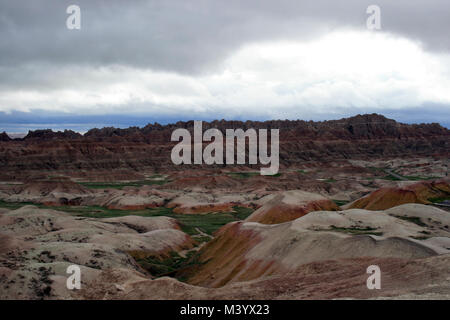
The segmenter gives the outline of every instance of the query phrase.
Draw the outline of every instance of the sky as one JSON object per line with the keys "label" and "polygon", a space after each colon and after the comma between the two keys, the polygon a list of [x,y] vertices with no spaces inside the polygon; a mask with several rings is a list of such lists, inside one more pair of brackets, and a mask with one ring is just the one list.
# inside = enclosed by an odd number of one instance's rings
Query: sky
{"label": "sky", "polygon": [[[186,0],[180,1],[102,0],[0,0],[0,131],[21,132],[39,128],[70,129],[83,132],[93,127],[145,125],[150,122],[168,123],[180,120],[199,120],[228,119],[253,120],[284,119],[329,120],[365,113],[379,113],[399,121],[409,123],[438,122],[450,128],[450,0],[318,0],[312,1],[290,0]],[[81,9],[81,29],[67,29],[67,7],[74,4]],[[369,4],[380,7],[381,30],[368,30],[366,22],[370,15],[366,11]]]}

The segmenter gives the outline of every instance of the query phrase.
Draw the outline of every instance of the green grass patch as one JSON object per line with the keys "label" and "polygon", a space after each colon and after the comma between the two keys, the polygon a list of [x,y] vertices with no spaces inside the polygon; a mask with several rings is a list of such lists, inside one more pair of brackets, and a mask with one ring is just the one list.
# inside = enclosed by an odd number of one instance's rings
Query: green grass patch
{"label": "green grass patch", "polygon": [[342,206],[350,202],[351,201],[343,200],[331,200],[338,206]]}
{"label": "green grass patch", "polygon": [[106,189],[110,188],[115,189],[121,189],[124,187],[141,187],[145,185],[162,185],[168,182],[167,180],[141,180],[143,181],[121,182],[77,182],[81,185],[88,188],[95,189]]}
{"label": "green grass patch", "polygon": [[445,201],[450,201],[450,196],[446,197],[442,197],[434,198],[429,198],[428,201],[429,201],[436,204],[437,203],[441,203]]}
{"label": "green grass patch", "polygon": [[394,181],[402,181],[402,180],[394,176],[388,175],[385,176],[380,178],[380,179]]}
{"label": "green grass patch", "polygon": [[[185,257],[180,256],[176,251],[172,251],[169,258],[163,259],[152,257],[148,257],[144,258],[134,257],[138,264],[152,275],[158,277],[174,275],[178,270],[190,267],[199,264],[195,256],[197,252],[193,251],[189,251]],[[132,257],[134,255],[131,253]]]}
{"label": "green grass patch", "polygon": [[430,180],[439,179],[439,177],[431,177],[413,176],[408,176],[400,174],[396,171],[395,170],[391,170],[392,173],[402,177],[402,179],[400,179],[391,175],[384,176],[382,179],[396,181],[401,181],[405,180],[414,181],[419,181]]}
{"label": "green grass patch", "polygon": [[266,176],[273,177],[280,177],[281,175],[281,173],[277,173],[272,175],[268,175]]}
{"label": "green grass patch", "polygon": [[403,216],[395,215],[396,218],[407,221],[411,222],[422,227],[426,227],[427,225],[424,223],[422,221],[420,217],[413,217]]}
{"label": "green grass patch", "polygon": [[197,228],[206,233],[211,235],[212,234],[227,223],[235,221],[243,220],[249,216],[253,211],[253,209],[243,207],[235,206],[233,208],[235,212],[223,212],[203,214],[176,214],[166,215],[172,217],[176,219],[180,222],[183,232],[193,235],[198,234],[197,230],[194,230]]}
{"label": "green grass patch", "polygon": [[0,201],[0,206],[1,208],[5,208],[11,210],[15,210],[27,205],[34,205],[33,203],[29,202],[8,202],[1,200]]}
{"label": "green grass patch", "polygon": [[212,238],[208,236],[196,235],[194,235],[193,238],[194,239],[198,242],[201,243],[205,242],[209,242]]}
{"label": "green grass patch", "polygon": [[[227,174],[235,178],[243,179],[247,179],[252,177],[261,175],[260,172],[231,172]],[[277,173],[273,175],[267,175],[265,176],[272,177],[280,177],[281,175],[281,173]]]}
{"label": "green grass patch", "polygon": [[244,220],[254,212],[254,210],[250,208],[237,206],[234,206],[233,209],[235,211],[234,216],[239,220]]}
{"label": "green grass patch", "polygon": [[212,235],[217,229],[230,222],[237,220],[232,213],[210,213],[201,215],[197,214],[181,214],[172,216],[180,222],[183,232],[187,233],[191,235],[198,234],[196,227],[205,233]]}
{"label": "green grass patch", "polygon": [[231,176],[235,178],[245,179],[260,175],[260,172],[230,172],[232,173],[227,173]]}
{"label": "green grass patch", "polygon": [[344,233],[356,235],[365,235],[369,234],[372,235],[381,236],[384,234],[381,232],[376,232],[377,228],[368,227],[360,228],[362,227],[357,227],[343,228],[332,225],[331,227],[331,231],[341,232]]}
{"label": "green grass patch", "polygon": [[78,217],[97,218],[108,218],[132,215],[147,217],[162,216],[172,217],[177,220],[180,224],[182,231],[190,235],[196,235],[200,233],[195,229],[198,228],[203,232],[211,235],[213,233],[221,227],[226,224],[233,221],[243,220],[249,216],[253,211],[253,209],[237,206],[233,207],[235,212],[223,212],[203,214],[175,214],[172,209],[163,207],[143,209],[141,210],[130,210],[110,209],[99,206],[47,206],[40,204],[26,203],[8,202],[0,201],[0,206],[12,210],[17,209],[25,205],[33,205],[42,209],[49,209],[66,212]]}
{"label": "green grass patch", "polygon": [[405,178],[409,180],[416,181],[431,180],[440,179],[440,177],[430,177],[414,176],[404,176]]}
{"label": "green grass patch", "polygon": [[146,209],[142,210],[129,210],[109,209],[105,207],[97,206],[49,206],[37,203],[25,202],[10,202],[0,201],[0,207],[1,207],[13,210],[20,208],[26,205],[32,205],[37,207],[41,209],[49,209],[53,210],[66,212],[77,216],[91,218],[108,218],[125,216],[130,215],[145,216],[149,216],[168,215],[172,214],[172,210],[164,207]]}

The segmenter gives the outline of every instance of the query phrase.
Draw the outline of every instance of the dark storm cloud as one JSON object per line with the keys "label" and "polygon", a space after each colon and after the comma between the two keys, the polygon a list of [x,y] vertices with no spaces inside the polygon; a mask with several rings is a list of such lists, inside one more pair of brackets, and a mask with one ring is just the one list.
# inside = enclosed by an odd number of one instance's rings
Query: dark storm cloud
{"label": "dark storm cloud", "polygon": [[[365,10],[369,4],[378,4],[382,10],[382,31],[397,33],[422,42],[429,51],[450,50],[450,38],[447,33],[450,28],[450,1],[446,0],[350,0],[346,1],[330,0],[301,1],[275,0],[233,1],[194,0],[174,1],[144,1],[136,0],[124,1],[110,0],[106,1],[44,0],[27,1],[23,0],[8,1],[0,0],[0,66],[4,68],[18,65],[43,64],[76,64],[99,65],[120,64],[143,68],[188,73],[211,71],[226,57],[241,46],[249,42],[279,39],[308,39],[339,27],[351,27],[364,29],[367,16]],[[81,6],[82,28],[78,31],[67,30],[65,26],[67,15],[65,11],[71,3]]]}
{"label": "dark storm cloud", "polygon": [[[450,68],[450,1],[446,0],[219,0],[163,0],[157,1],[125,0],[0,0],[0,127],[13,131],[49,124],[83,130],[94,122],[123,126],[139,122],[142,117],[174,122],[178,119],[265,119],[280,118],[327,119],[368,112],[378,112],[393,116],[400,121],[442,121],[449,118],[450,100],[448,92]],[[358,32],[366,30],[367,7],[373,4],[381,6],[382,32]],[[67,7],[73,4],[81,6],[81,30],[66,29]],[[107,115],[115,115],[113,120],[101,122]],[[420,42],[423,48],[403,38]]]}

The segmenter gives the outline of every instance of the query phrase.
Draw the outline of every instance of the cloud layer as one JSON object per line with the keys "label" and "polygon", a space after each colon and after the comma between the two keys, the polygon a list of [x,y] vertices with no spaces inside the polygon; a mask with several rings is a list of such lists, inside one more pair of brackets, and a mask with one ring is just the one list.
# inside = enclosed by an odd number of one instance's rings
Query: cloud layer
{"label": "cloud layer", "polygon": [[389,110],[424,110],[431,105],[450,110],[450,39],[446,31],[450,29],[450,3],[445,0],[416,1],[412,0],[377,1],[382,11],[382,31],[372,32],[366,30],[366,8],[372,1],[359,0],[337,1],[326,0],[308,1],[213,1],[209,0],[185,1],[78,1],[82,14],[82,28],[78,31],[66,30],[66,7],[74,2],[64,0],[0,1],[0,112],[63,112],[75,115],[92,115],[113,114],[136,115],[143,114],[169,118],[184,117],[211,118],[217,117],[254,119],[287,118],[329,118],[347,114],[353,110],[382,113]]}

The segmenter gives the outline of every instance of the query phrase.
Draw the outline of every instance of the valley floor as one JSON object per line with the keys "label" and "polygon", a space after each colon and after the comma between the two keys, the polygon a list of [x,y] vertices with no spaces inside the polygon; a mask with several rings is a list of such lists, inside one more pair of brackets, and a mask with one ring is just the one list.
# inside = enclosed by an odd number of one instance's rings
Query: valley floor
{"label": "valley floor", "polygon": [[[294,299],[379,298],[450,299],[450,213],[448,209],[450,190],[447,174],[447,159],[418,158],[369,161],[353,160],[324,164],[305,164],[298,167],[282,168],[277,176],[261,177],[248,167],[232,171],[225,169],[142,173],[146,179],[101,181],[71,176],[68,172],[40,172],[40,177],[3,181],[0,185],[0,299]],[[81,268],[81,290],[67,290],[67,268],[74,264]],[[367,289],[367,269],[372,264],[381,268],[381,290]]]}

